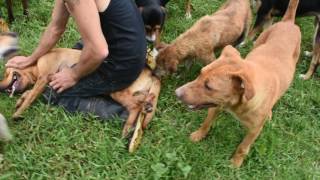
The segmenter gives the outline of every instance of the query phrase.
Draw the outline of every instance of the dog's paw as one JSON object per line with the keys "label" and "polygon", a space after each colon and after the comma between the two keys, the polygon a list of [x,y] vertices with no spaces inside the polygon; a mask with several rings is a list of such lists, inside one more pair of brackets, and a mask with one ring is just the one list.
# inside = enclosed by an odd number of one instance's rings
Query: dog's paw
{"label": "dog's paw", "polygon": [[300,79],[307,80],[311,78],[309,77],[308,76],[304,74],[300,74],[299,77]]}
{"label": "dog's paw", "polygon": [[192,17],[191,13],[189,12],[188,11],[185,15],[186,19],[191,19]]}
{"label": "dog's paw", "polygon": [[232,167],[236,168],[240,168],[242,164],[244,159],[241,157],[233,157],[231,160]]}
{"label": "dog's paw", "polygon": [[122,131],[122,138],[127,138],[129,136],[130,132],[132,132],[134,130],[132,125],[125,125]]}
{"label": "dog's paw", "polygon": [[190,140],[193,142],[198,142],[203,139],[206,135],[207,134],[199,130],[198,130],[194,132],[190,135]]}
{"label": "dog's paw", "polygon": [[312,57],[313,56],[313,52],[308,51],[304,51],[304,55],[307,57]]}

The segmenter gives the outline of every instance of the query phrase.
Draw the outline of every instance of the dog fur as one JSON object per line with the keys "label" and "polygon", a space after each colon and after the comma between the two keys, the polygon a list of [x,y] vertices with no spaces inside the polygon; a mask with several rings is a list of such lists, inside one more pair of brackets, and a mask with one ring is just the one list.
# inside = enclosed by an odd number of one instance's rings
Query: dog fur
{"label": "dog fur", "polygon": [[191,140],[195,142],[199,141],[205,137],[209,131],[211,126],[216,119],[217,114],[222,110],[226,110],[236,117],[248,130],[247,134],[236,150],[231,160],[232,164],[236,167],[240,167],[249,151],[251,146],[259,135],[267,119],[272,117],[272,109],[281,96],[286,92],[290,85],[294,76],[297,61],[300,53],[301,33],[299,28],[294,22],[298,0],[291,0],[291,3],[282,21],[273,25],[259,36],[253,49],[243,61],[239,52],[231,46],[225,47],[218,59],[202,69],[200,74],[194,81],[190,82],[176,90],[176,95],[183,103],[188,104],[191,109],[209,108],[207,117],[201,127],[190,136]]}
{"label": "dog fur", "polygon": [[244,40],[249,30],[251,21],[251,13],[249,0],[228,0],[219,10],[211,15],[207,15],[198,20],[192,27],[182,34],[175,40],[171,44],[167,45],[163,44],[157,47],[159,49],[159,53],[156,59],[157,65],[156,72],[155,70],[156,75],[160,77],[170,73],[176,72],[178,64],[186,58],[199,58],[204,64],[208,64],[214,60],[215,60],[214,51],[218,48],[222,48],[227,45],[232,44],[240,44],[241,41]]}
{"label": "dog fur", "polygon": [[[300,17],[303,16],[315,16],[315,31],[313,41],[313,49],[312,53],[306,52],[306,54],[312,56],[312,60],[310,64],[309,68],[306,74],[301,74],[300,77],[305,80],[310,79],[315,72],[320,63],[320,28],[319,30],[320,22],[320,1],[316,0],[300,0],[296,15]],[[252,0],[254,5],[257,10],[257,15],[256,20],[252,29],[249,34],[249,39],[253,40],[256,34],[260,32],[265,29],[272,24],[274,16],[282,16],[288,6],[289,0]]]}
{"label": "dog fur", "polygon": [[[24,92],[16,104],[16,111],[13,115],[13,118],[20,118],[22,114],[31,104],[44,90],[49,81],[49,76],[64,68],[69,67],[77,63],[80,57],[81,51],[72,49],[57,48],[59,49],[54,49],[39,59],[36,65],[21,70],[12,68],[6,68],[3,79],[0,83],[0,90],[5,90],[14,86],[16,92]],[[123,128],[123,137],[127,136],[129,131],[134,125],[138,114],[145,108],[149,109],[144,122],[143,127],[145,128],[150,121],[154,114],[160,89],[160,82],[156,77],[152,76],[151,70],[145,68],[136,81],[129,87],[123,90],[112,93],[111,97],[116,101],[123,105],[129,111],[129,116]],[[28,87],[34,85],[31,90],[25,91]]]}

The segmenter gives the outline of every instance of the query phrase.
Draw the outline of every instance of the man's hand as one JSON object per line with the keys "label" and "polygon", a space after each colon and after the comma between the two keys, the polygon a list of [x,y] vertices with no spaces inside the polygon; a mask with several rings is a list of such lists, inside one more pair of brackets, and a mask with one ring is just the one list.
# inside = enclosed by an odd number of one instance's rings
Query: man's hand
{"label": "man's hand", "polygon": [[23,69],[29,66],[34,64],[37,61],[32,60],[30,57],[29,55],[29,57],[21,56],[16,56],[14,57],[7,62],[5,66],[8,68],[12,68]]}
{"label": "man's hand", "polygon": [[73,86],[78,82],[78,79],[75,74],[73,70],[74,69],[68,68],[64,68],[59,72],[51,76],[50,79],[51,82],[48,84],[58,93],[60,93]]}

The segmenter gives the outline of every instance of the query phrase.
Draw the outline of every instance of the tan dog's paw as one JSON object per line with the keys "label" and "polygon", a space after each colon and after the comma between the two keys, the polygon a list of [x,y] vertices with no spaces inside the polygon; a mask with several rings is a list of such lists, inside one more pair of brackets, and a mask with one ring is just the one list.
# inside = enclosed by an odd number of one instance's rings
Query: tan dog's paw
{"label": "tan dog's paw", "polygon": [[304,74],[300,74],[299,77],[300,79],[307,80],[311,78],[309,77],[308,76]]}
{"label": "tan dog's paw", "polygon": [[203,139],[206,135],[206,133],[202,132],[204,131],[198,130],[194,132],[190,135],[190,140],[193,142],[198,142]]}
{"label": "tan dog's paw", "polygon": [[185,15],[186,19],[191,19],[192,17],[191,13],[189,12],[188,11]]}
{"label": "tan dog's paw", "polygon": [[128,137],[129,134],[132,130],[133,132],[133,126],[131,125],[125,125],[122,131],[122,138],[124,138]]}
{"label": "tan dog's paw", "polygon": [[244,160],[242,157],[233,157],[231,160],[232,166],[235,168],[240,168]]}

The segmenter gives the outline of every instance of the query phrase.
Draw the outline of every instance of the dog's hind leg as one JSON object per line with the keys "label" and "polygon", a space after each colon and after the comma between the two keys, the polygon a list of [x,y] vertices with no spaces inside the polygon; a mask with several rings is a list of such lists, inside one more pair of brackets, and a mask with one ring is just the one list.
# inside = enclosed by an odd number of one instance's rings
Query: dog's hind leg
{"label": "dog's hind leg", "polygon": [[28,0],[22,0],[23,8],[23,14],[26,16],[28,16],[29,12],[28,11]]}
{"label": "dog's hind leg", "polygon": [[45,87],[48,82],[48,79],[46,78],[42,78],[38,79],[32,90],[26,92],[26,94],[21,97],[18,101],[17,107],[18,107],[16,111],[13,116],[13,119],[20,118],[22,113],[23,113],[25,109],[27,109],[38,96],[39,95],[44,91]]}
{"label": "dog's hind leg", "polygon": [[252,119],[248,119],[245,121],[250,122],[261,122],[258,124],[248,124],[250,123],[244,124],[247,126],[248,130],[248,132],[238,147],[231,160],[231,162],[235,168],[236,166],[237,168],[241,166],[244,160],[244,159],[249,152],[252,144],[254,143],[256,139],[260,134],[265,122],[266,118],[266,116],[251,116]]}
{"label": "dog's hind leg", "polygon": [[203,139],[208,133],[213,123],[217,120],[216,116],[217,116],[220,110],[219,108],[209,108],[208,110],[208,114],[206,118],[199,129],[191,134],[190,137],[191,141],[196,142],[197,142]]}
{"label": "dog's hind leg", "polygon": [[263,6],[258,10],[257,15],[257,17],[254,25],[252,29],[249,33],[248,38],[250,40],[254,40],[255,37],[257,33],[262,32],[265,27],[266,29],[266,24],[272,24],[272,14],[271,16],[272,11],[272,7],[270,6]]}
{"label": "dog's hind leg", "polygon": [[14,21],[13,11],[12,7],[13,9],[12,5],[13,7],[12,2],[12,0],[6,0],[7,9],[8,13],[9,22],[12,23],[10,22]]}
{"label": "dog's hind leg", "polygon": [[306,74],[301,74],[300,77],[305,80],[306,80],[310,79],[312,75],[313,75],[320,63],[320,26],[319,28],[320,24],[319,18],[317,18],[317,22],[315,34],[314,38],[313,47],[313,53],[312,60],[310,64],[309,68]]}
{"label": "dog's hind leg", "polygon": [[[143,128],[145,129],[149,123],[152,119],[155,113],[157,106],[158,99],[160,92],[161,87],[161,83],[160,80],[154,77],[153,78],[153,83],[149,91],[149,94],[151,94],[155,97],[152,97],[151,101],[152,111],[147,113],[143,123]],[[147,104],[148,102],[148,96],[147,98]]]}

